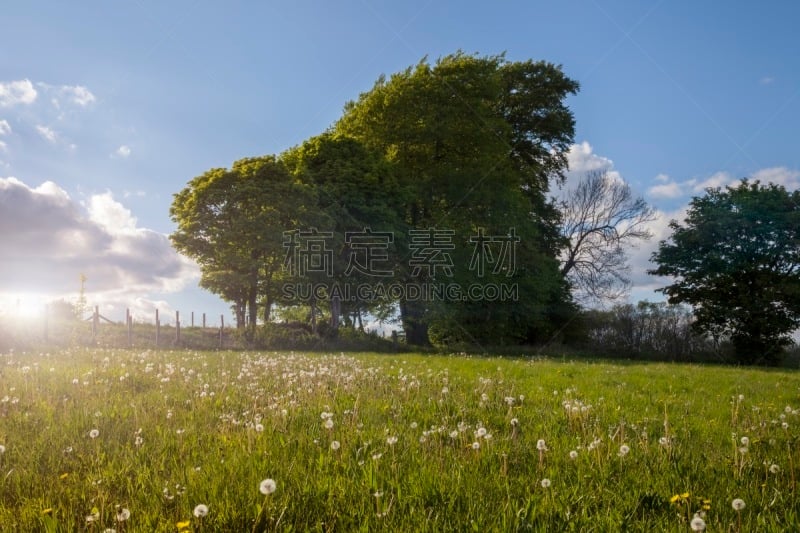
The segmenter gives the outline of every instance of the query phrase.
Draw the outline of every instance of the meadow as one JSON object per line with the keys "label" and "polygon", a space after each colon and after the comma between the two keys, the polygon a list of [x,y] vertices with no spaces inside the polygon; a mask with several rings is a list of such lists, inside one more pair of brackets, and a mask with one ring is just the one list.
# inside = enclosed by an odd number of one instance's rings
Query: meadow
{"label": "meadow", "polygon": [[0,531],[170,531],[722,531],[800,531],[800,500],[797,496],[800,423],[800,374],[790,371],[657,363],[404,354],[332,354],[115,350],[77,348],[48,353],[7,353],[0,355]]}

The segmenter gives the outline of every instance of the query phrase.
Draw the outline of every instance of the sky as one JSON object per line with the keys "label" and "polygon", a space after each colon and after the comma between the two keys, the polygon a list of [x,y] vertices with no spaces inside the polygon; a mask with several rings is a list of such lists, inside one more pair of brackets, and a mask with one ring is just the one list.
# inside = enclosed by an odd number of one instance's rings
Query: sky
{"label": "sky", "polygon": [[199,267],[172,250],[167,236],[176,228],[168,215],[173,196],[195,176],[245,157],[278,153],[324,131],[341,116],[344,103],[370,88],[378,77],[461,50],[486,55],[505,53],[508,60],[545,60],[561,65],[566,74],[580,83],[581,91],[566,101],[576,117],[575,144],[569,153],[571,183],[591,169],[603,169],[625,181],[658,211],[651,228],[655,238],[631,252],[632,282],[631,301],[664,299],[655,289],[666,283],[645,273],[658,240],[669,237],[668,221],[681,218],[689,201],[709,187],[734,183],[744,176],[782,184],[792,191],[800,186],[800,47],[795,36],[800,4],[781,1],[737,4],[683,0],[654,2],[589,0],[476,2],[470,1],[308,1],[236,2],[139,0],[126,2],[16,2],[3,5],[0,52],[0,312],[29,313],[55,297],[75,300],[83,272],[87,300],[111,320],[120,320],[128,307],[139,319],[151,318],[156,307],[167,317],[175,310],[231,319],[229,305],[198,287]]}

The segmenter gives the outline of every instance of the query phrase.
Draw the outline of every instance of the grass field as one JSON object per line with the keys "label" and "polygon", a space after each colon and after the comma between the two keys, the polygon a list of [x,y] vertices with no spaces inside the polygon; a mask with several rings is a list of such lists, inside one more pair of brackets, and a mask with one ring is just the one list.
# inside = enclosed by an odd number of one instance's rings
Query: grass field
{"label": "grass field", "polygon": [[[449,531],[691,531],[705,523],[707,531],[800,531],[800,500],[797,493],[800,423],[800,375],[796,372],[692,365],[371,354],[344,355],[75,349],[52,353],[8,353],[0,356],[0,531],[9,531]],[[739,498],[745,507],[733,509]]]}

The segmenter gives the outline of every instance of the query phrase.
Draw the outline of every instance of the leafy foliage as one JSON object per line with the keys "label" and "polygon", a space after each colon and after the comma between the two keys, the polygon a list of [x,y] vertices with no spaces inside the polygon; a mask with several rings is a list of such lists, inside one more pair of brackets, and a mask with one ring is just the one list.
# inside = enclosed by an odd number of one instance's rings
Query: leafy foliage
{"label": "leafy foliage", "polygon": [[673,231],[670,241],[662,241],[652,258],[659,266],[652,274],[676,277],[675,281],[662,289],[672,303],[690,303],[694,308],[697,330],[717,338],[729,336],[742,363],[775,363],[780,359],[781,349],[792,343],[789,333],[800,326],[800,191],[788,192],[782,186],[742,180],[738,186],[706,190],[706,195],[692,200],[683,225],[675,221],[669,225]]}

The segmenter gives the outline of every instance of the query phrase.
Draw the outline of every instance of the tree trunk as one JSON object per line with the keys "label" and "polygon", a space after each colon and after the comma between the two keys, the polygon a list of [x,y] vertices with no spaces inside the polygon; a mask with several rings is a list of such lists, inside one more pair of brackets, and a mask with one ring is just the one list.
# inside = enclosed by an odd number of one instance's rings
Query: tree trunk
{"label": "tree trunk", "polygon": [[330,305],[331,307],[331,316],[330,320],[331,334],[332,337],[336,337],[338,333],[340,317],[341,313],[341,300],[338,295],[334,295],[331,299]]}
{"label": "tree trunk", "polygon": [[425,310],[423,302],[411,301],[401,301],[400,306],[401,320],[407,344],[414,346],[429,346],[428,331],[428,325],[424,318]]}

